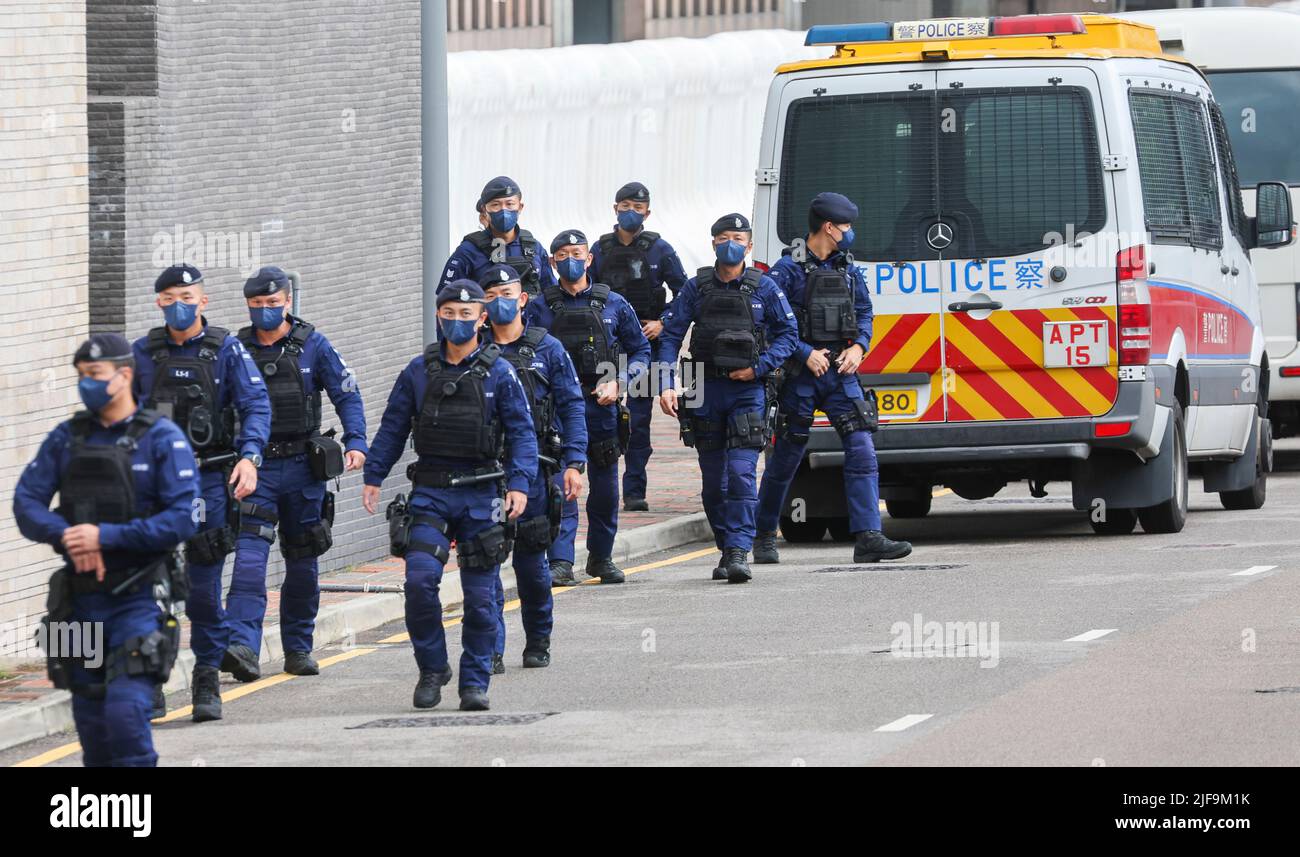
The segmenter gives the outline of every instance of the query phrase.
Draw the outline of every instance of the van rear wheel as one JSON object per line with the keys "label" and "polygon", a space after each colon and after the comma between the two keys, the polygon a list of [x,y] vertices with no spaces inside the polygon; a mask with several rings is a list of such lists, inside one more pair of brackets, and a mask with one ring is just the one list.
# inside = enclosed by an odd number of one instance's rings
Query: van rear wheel
{"label": "van rear wheel", "polygon": [[1257,510],[1265,505],[1267,493],[1267,473],[1270,468],[1272,451],[1271,444],[1271,422],[1266,419],[1260,419],[1258,433],[1259,447],[1256,451],[1256,479],[1252,485],[1244,489],[1220,492],[1220,501],[1224,508],[1230,510]]}
{"label": "van rear wheel", "polygon": [[1183,528],[1187,519],[1188,496],[1188,458],[1182,405],[1177,403],[1172,407],[1173,433],[1172,449],[1162,449],[1160,455],[1173,454],[1173,481],[1170,498],[1164,502],[1139,510],[1137,514],[1145,532],[1151,534],[1179,533]]}
{"label": "van rear wheel", "polygon": [[800,522],[796,522],[792,518],[782,517],[780,526],[782,535],[787,542],[796,543],[807,543],[820,542],[825,534],[827,527],[825,519],[815,518]]}
{"label": "van rear wheel", "polygon": [[1096,520],[1090,515],[1089,520],[1094,533],[1101,535],[1126,535],[1132,533],[1136,526],[1138,518],[1136,511],[1129,509],[1107,509],[1103,520]]}

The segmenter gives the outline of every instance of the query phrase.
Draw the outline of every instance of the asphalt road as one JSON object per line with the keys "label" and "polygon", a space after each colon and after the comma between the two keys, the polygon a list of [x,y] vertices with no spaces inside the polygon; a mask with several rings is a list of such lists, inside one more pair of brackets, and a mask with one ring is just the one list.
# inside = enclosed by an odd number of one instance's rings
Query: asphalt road
{"label": "asphalt road", "polygon": [[[225,720],[196,726],[183,715],[154,729],[164,765],[661,765],[665,764],[1296,765],[1300,754],[1300,443],[1282,442],[1266,505],[1260,512],[1228,512],[1194,483],[1192,516],[1179,535],[1095,537],[1081,514],[1070,510],[1067,485],[1052,485],[1047,499],[1033,500],[1020,488],[979,503],[944,495],[926,520],[888,523],[890,534],[917,542],[913,556],[893,564],[853,566],[849,544],[782,545],[782,565],[755,567],[755,581],[742,587],[708,580],[717,554],[700,544],[644,559],[623,586],[581,586],[558,594],[553,666],[544,670],[520,669],[518,611],[512,611],[508,672],[491,683],[492,712],[461,716],[452,691],[432,713],[409,707],[416,669],[400,623],[365,635],[347,650],[330,650],[319,678],[272,677],[250,686],[225,685]],[[10,764],[67,746],[66,735],[0,753],[0,764]],[[50,764],[79,764],[79,753],[65,752]],[[450,627],[455,663],[460,629]]]}

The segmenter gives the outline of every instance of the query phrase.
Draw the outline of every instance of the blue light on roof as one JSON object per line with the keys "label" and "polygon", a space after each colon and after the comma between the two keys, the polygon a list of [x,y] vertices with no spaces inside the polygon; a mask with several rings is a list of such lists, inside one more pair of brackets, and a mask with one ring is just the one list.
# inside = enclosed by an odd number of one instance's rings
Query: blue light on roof
{"label": "blue light on roof", "polygon": [[840,25],[819,25],[809,28],[804,45],[844,44],[877,41],[887,41],[891,40],[892,24],[887,22],[877,22]]}

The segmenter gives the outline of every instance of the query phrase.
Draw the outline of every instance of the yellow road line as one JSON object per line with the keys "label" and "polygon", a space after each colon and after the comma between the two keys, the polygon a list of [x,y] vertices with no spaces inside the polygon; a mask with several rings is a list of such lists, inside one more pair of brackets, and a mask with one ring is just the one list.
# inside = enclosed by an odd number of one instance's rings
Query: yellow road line
{"label": "yellow road line", "polygon": [[[235,700],[263,689],[293,680],[300,676],[283,673],[234,688],[222,694],[223,703]],[[79,751],[82,747],[77,740],[16,763],[11,767],[40,767],[65,758]],[[708,548],[627,569],[624,573],[631,574],[682,563],[718,552],[716,548]],[[321,659],[317,664],[323,669],[338,663],[378,651],[378,648],[368,647],[350,650]],[[155,721],[160,724],[188,717],[192,712],[192,706],[184,706]],[[403,632],[378,641],[380,644],[404,642],[409,640],[409,633]],[[460,616],[443,621],[444,628],[449,628],[462,623]],[[506,604],[505,611],[511,611],[520,608],[520,601],[512,600]],[[556,594],[570,590],[577,587],[562,587],[552,590]],[[599,583],[599,578],[593,578],[578,585]]]}

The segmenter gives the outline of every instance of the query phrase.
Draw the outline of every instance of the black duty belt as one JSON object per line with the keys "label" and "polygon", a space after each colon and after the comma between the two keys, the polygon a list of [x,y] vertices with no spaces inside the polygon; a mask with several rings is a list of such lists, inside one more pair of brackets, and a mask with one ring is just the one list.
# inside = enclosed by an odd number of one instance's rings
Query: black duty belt
{"label": "black duty belt", "polygon": [[293,440],[268,441],[263,450],[264,459],[287,458],[307,453],[308,439],[304,438]]}
{"label": "black duty belt", "polygon": [[438,488],[453,487],[464,487],[505,478],[501,468],[495,464],[469,470],[447,470],[421,469],[416,462],[408,467],[407,477],[417,486]]}
{"label": "black duty belt", "polygon": [[159,572],[164,572],[171,557],[167,556],[159,559],[141,568],[106,572],[103,582],[97,580],[94,572],[76,573],[71,566],[63,573],[69,575],[69,587],[72,594],[77,595],[102,592],[122,593],[114,591],[135,579],[133,585],[144,584],[151,584]]}

